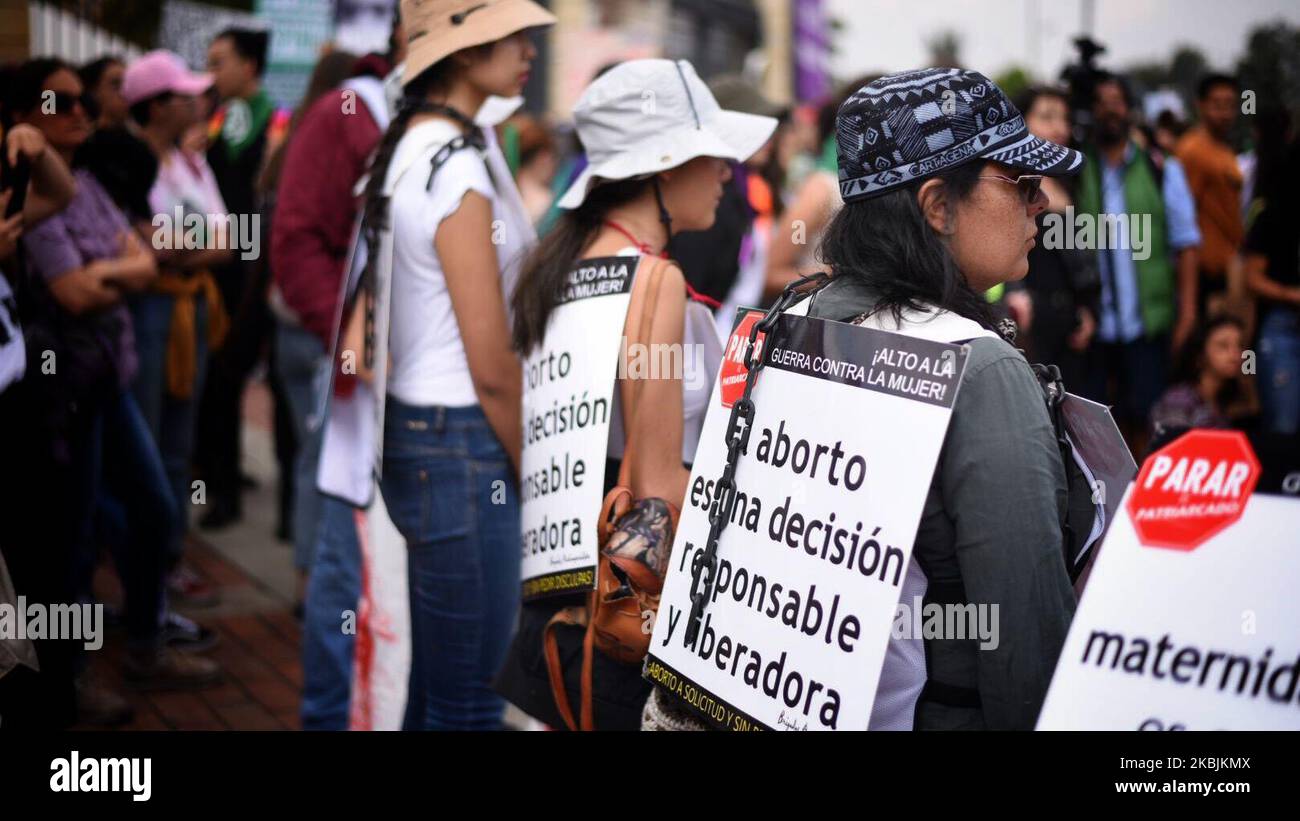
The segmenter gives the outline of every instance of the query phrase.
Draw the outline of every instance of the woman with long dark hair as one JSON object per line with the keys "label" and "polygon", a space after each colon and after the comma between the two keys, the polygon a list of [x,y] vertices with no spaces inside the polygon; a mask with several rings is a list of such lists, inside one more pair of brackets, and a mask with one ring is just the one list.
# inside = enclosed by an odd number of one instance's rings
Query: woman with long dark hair
{"label": "woman with long dark hair", "polygon": [[[373,365],[386,368],[381,487],[387,509],[407,545],[412,655],[404,728],[409,729],[491,729],[500,727],[505,703],[490,688],[514,627],[520,572],[520,529],[516,478],[520,445],[520,365],[511,347],[506,298],[535,234],[492,132],[474,121],[490,96],[512,98],[521,93],[536,52],[528,30],[555,21],[549,13],[530,1],[403,0],[400,14],[409,41],[400,106],[379,144],[369,172],[362,223],[369,250],[361,303],[354,309],[353,332],[378,314],[391,316],[388,340],[371,338],[364,346]],[[388,306],[376,298],[390,292]]]}
{"label": "woman with long dark hair", "polygon": [[[630,443],[640,442],[625,472],[635,499],[660,499],[681,508],[721,349],[710,309],[695,297],[680,267],[671,260],[671,240],[680,231],[704,231],[712,225],[734,162],[743,162],[766,142],[777,125],[774,118],[723,110],[686,61],[638,60],[623,63],[600,76],[582,95],[573,112],[590,163],[558,202],[563,215],[526,262],[513,298],[515,348],[525,357],[542,343],[567,278],[582,260],[620,256],[638,260],[623,336],[650,350],[683,350],[695,363],[695,373],[661,373],[650,379],[618,378],[604,481],[606,492],[615,485]],[[530,715],[556,728],[566,723],[554,700],[543,655],[544,627],[558,609],[575,604],[581,594],[525,605],[518,636],[498,685],[510,700]],[[592,665],[594,727],[601,729],[637,728],[649,688],[636,665],[623,664],[596,653]],[[581,659],[582,632],[566,628],[557,638],[561,658]],[[579,663],[567,664],[564,677],[576,680]],[[631,367],[620,367],[618,374],[636,373]]]}
{"label": "woman with long dark hair", "polygon": [[1030,135],[1020,114],[996,85],[979,73],[954,69],[928,69],[883,77],[858,90],[839,108],[836,123],[840,188],[845,204],[828,227],[819,251],[832,279],[800,306],[808,315],[969,346],[969,356],[916,538],[902,600],[998,606],[998,646],[982,650],[978,639],[891,639],[870,724],[871,728],[1032,728],[1069,625],[1075,601],[1064,558],[1067,490],[1066,471],[1038,379],[1022,355],[998,334],[983,292],[996,285],[1025,276],[1039,216],[1048,203],[1040,187],[1043,177],[1077,172],[1082,162],[1079,153]]}
{"label": "woman with long dark hair", "polygon": [[1289,146],[1282,144],[1286,137],[1288,117],[1280,111],[1266,116],[1263,111],[1256,127],[1260,142],[1255,205],[1263,205],[1250,224],[1243,247],[1246,286],[1257,300],[1259,313],[1258,348],[1258,384],[1261,406],[1261,425],[1266,431],[1286,435],[1300,434],[1300,240],[1295,229],[1300,223],[1300,203],[1296,192],[1300,189],[1300,137],[1292,139]]}
{"label": "woman with long dark hair", "polygon": [[1178,429],[1193,428],[1242,428],[1253,422],[1260,408],[1254,379],[1244,373],[1242,367],[1246,333],[1245,323],[1234,316],[1221,314],[1204,321],[1198,326],[1180,352],[1175,381],[1153,406],[1151,413],[1152,442]]}

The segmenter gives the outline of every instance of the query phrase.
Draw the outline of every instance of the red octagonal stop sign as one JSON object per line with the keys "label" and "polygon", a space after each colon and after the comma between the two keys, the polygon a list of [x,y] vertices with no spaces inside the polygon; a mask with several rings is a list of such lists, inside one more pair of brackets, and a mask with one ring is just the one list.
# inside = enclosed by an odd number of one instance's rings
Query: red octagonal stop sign
{"label": "red octagonal stop sign", "polygon": [[1139,539],[1143,545],[1190,551],[1237,521],[1241,516],[1259,477],[1260,466],[1245,435],[1237,431],[1193,430],[1153,454],[1143,465],[1128,501],[1127,509]]}
{"label": "red octagonal stop sign", "polygon": [[[764,317],[764,311],[750,310],[741,319],[733,330],[728,341],[719,373],[721,389],[721,402],[724,408],[731,408],[743,395],[748,372],[749,336],[755,324]],[[755,345],[761,354],[766,335],[760,332],[755,341]]]}

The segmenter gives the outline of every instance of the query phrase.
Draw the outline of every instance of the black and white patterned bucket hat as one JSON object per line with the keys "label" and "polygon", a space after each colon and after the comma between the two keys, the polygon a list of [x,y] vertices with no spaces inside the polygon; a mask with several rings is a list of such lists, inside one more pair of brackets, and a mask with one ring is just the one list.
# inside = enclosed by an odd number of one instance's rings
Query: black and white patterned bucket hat
{"label": "black and white patterned bucket hat", "polygon": [[1079,172],[1084,160],[1080,152],[1030,135],[1020,112],[993,82],[979,72],[950,68],[931,68],[881,77],[855,92],[839,108],[836,121],[839,182],[842,199],[847,203],[884,193],[975,159],[994,160],[1023,170],[1027,173],[1061,177]]}

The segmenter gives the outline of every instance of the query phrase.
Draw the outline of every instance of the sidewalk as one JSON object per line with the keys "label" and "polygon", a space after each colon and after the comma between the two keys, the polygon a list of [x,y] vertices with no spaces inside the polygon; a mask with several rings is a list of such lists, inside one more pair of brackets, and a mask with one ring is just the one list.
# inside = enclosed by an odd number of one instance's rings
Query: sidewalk
{"label": "sidewalk", "polygon": [[[243,494],[244,519],[219,532],[192,530],[187,544],[186,561],[221,593],[221,600],[215,607],[179,610],[185,615],[217,631],[219,644],[205,654],[224,667],[224,679],[214,687],[186,692],[141,693],[131,690],[121,679],[119,661],[124,650],[121,632],[111,632],[102,651],[92,659],[92,669],[104,683],[124,694],[136,710],[135,720],[121,729],[207,729],[274,730],[299,729],[299,704],[302,678],[299,653],[300,629],[292,614],[295,579],[291,545],[276,541],[276,471],[271,425],[270,396],[264,381],[253,381],[244,396],[243,468],[258,484]],[[116,604],[121,598],[115,574],[102,564],[94,582],[99,599]]]}
{"label": "sidewalk", "polygon": [[[244,396],[243,469],[258,485],[242,494],[243,519],[220,531],[204,531],[192,526],[184,556],[196,572],[220,590],[221,601],[213,607],[177,610],[219,633],[219,644],[204,654],[222,664],[225,679],[216,687],[188,692],[143,694],[130,690],[122,680],[119,661],[124,650],[121,632],[110,632],[103,649],[92,657],[92,671],[105,683],[125,695],[136,710],[135,720],[120,729],[197,729],[278,730],[301,728],[298,713],[302,681],[299,626],[292,614],[296,585],[292,545],[279,542],[274,536],[277,516],[276,495],[277,468],[275,463],[270,391],[261,379],[251,382]],[[102,563],[94,581],[98,599],[117,605],[121,597],[116,575]],[[506,706],[505,725],[514,730],[537,726],[513,705]],[[203,509],[195,507],[190,518],[195,522]]]}
{"label": "sidewalk", "polygon": [[[219,644],[204,654],[220,663],[224,669],[223,681],[214,687],[186,692],[139,693],[130,689],[121,679],[119,661],[124,650],[121,635],[112,635],[92,663],[102,681],[125,695],[137,712],[134,720],[120,729],[179,730],[256,729],[299,729],[298,713],[301,676],[299,653],[299,628],[288,607],[250,608],[240,603],[257,599],[256,583],[207,543],[192,543],[187,554],[196,571],[222,589],[223,601],[219,607],[186,612],[219,634]],[[110,573],[102,573],[96,587],[109,602],[116,599],[103,588],[116,584]]]}

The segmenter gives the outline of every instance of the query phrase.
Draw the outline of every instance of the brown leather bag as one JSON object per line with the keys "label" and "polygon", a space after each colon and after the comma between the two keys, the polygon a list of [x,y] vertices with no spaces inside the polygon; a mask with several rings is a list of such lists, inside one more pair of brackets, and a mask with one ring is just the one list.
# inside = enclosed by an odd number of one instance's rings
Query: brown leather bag
{"label": "brown leather bag", "polygon": [[[597,529],[599,552],[596,589],[588,594],[587,604],[563,608],[550,619],[544,631],[544,649],[552,693],[557,709],[570,730],[595,730],[592,697],[593,653],[597,651],[625,664],[641,664],[648,652],[653,622],[657,609],[680,511],[674,504],[658,498],[637,499],[631,487],[631,468],[637,446],[632,433],[632,415],[624,402],[623,409],[627,440],[616,486],[609,491],[602,504]],[[555,630],[564,625],[585,627],[580,685],[580,715],[576,722],[565,686]],[[663,263],[656,259],[644,275],[650,279],[637,342],[646,342],[662,278]],[[633,386],[633,393],[639,400],[639,386]]]}

